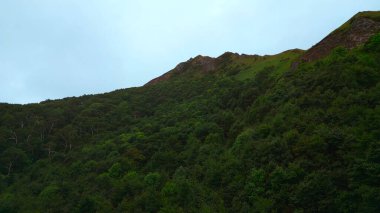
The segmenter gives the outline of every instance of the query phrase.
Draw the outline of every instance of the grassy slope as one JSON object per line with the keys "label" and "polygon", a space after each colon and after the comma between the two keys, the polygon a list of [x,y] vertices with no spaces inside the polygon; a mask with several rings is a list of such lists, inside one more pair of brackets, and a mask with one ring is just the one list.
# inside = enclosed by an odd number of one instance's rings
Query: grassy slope
{"label": "grassy slope", "polygon": [[257,72],[269,67],[274,67],[272,68],[276,71],[271,74],[278,76],[284,72],[290,69],[292,63],[295,59],[301,55],[303,51],[299,50],[290,50],[279,54],[267,56],[263,56],[253,60],[249,58],[245,59],[241,59],[236,63],[240,63],[246,66],[245,69],[241,70],[236,76],[236,79],[241,80],[252,78],[256,75]]}
{"label": "grassy slope", "polygon": [[380,12],[378,11],[368,11],[366,12],[360,12],[357,14],[352,18],[346,22],[341,26],[334,31],[333,32],[333,33],[340,32],[348,30],[351,26],[351,23],[356,19],[362,17],[374,20],[380,22]]}

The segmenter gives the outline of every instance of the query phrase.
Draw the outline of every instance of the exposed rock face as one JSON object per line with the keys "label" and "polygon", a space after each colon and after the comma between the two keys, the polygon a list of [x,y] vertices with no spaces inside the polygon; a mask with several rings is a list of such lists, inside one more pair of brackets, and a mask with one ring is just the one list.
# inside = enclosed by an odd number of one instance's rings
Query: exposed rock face
{"label": "exposed rock face", "polygon": [[366,42],[372,36],[380,31],[380,22],[371,19],[367,17],[360,16],[360,13],[354,17],[347,23],[344,25],[350,25],[343,29],[338,29],[330,34],[325,38],[311,48],[301,57],[301,61],[312,61],[323,57],[329,54],[331,50],[339,46],[342,46],[346,48],[351,49],[360,45]]}
{"label": "exposed rock face", "polygon": [[193,60],[189,61],[190,65],[191,66],[196,69],[200,70],[202,72],[209,72],[215,70],[216,66],[216,59],[211,57],[205,56],[200,56],[200,55],[196,57]]}

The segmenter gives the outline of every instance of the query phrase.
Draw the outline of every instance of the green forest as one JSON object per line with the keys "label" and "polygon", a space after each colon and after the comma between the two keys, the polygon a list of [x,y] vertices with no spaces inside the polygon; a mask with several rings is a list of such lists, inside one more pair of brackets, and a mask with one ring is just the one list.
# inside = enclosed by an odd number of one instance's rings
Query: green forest
{"label": "green forest", "polygon": [[37,104],[18,105],[12,104],[0,104],[0,212],[106,212],[158,212],[162,213],[207,212],[380,212],[380,34],[375,34],[364,44],[352,49],[341,47],[334,48],[328,55],[317,60],[306,62],[296,61],[304,52],[300,50],[292,50],[273,56],[245,56],[227,53],[218,58],[218,64],[213,72],[198,72],[196,67],[190,67],[186,72],[174,73],[169,79],[139,87],[119,90],[109,93],[45,101]]}

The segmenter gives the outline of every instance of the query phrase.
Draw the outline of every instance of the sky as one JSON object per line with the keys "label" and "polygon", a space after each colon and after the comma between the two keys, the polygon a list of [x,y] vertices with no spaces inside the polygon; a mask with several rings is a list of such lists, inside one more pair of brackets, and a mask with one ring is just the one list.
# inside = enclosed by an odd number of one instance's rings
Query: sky
{"label": "sky", "polygon": [[172,69],[179,63],[197,55],[204,55],[216,57],[227,51],[248,54],[274,54],[293,48],[308,49],[359,11],[370,10],[380,10],[380,0],[374,0],[245,0],[95,0],[0,0],[0,102],[15,103],[36,103],[44,100],[109,92],[117,89],[141,86],[150,80]]}

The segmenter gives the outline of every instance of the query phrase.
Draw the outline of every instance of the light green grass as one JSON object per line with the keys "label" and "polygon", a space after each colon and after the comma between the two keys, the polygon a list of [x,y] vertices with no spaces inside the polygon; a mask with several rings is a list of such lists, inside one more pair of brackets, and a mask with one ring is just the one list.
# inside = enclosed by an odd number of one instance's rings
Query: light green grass
{"label": "light green grass", "polygon": [[267,56],[263,56],[258,58],[255,60],[251,58],[249,58],[241,59],[240,63],[243,63],[248,68],[241,71],[236,75],[236,79],[241,80],[252,78],[256,75],[257,72],[262,70],[267,67],[271,67],[275,68],[271,75],[279,75],[290,68],[292,62],[304,51],[298,50],[290,50],[292,51],[288,51],[275,55]]}

